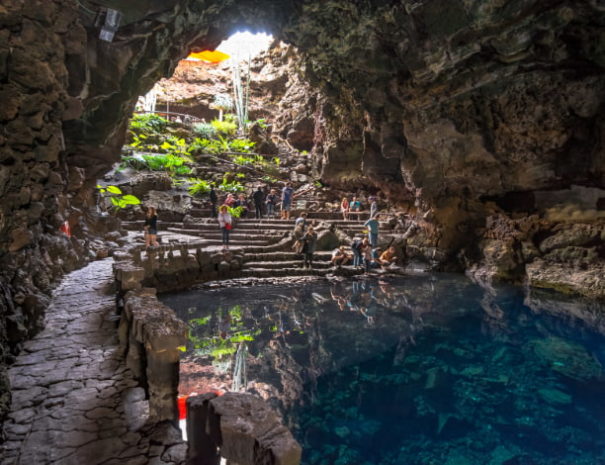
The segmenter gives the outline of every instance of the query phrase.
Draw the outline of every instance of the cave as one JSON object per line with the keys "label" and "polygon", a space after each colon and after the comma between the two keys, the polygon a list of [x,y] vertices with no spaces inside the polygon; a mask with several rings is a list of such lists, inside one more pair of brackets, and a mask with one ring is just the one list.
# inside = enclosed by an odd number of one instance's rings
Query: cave
{"label": "cave", "polygon": [[[96,304],[103,310],[97,327],[116,326],[115,307],[124,308],[124,295],[102,294],[115,283],[111,264],[97,251],[120,238],[121,222],[140,221],[143,217],[103,215],[98,211],[98,183],[121,159],[123,147],[129,143],[129,124],[139,96],[146,94],[160,79],[172,76],[180,61],[193,51],[213,50],[236,30],[267,31],[288,50],[280,59],[291,68],[305,97],[282,122],[284,140],[290,135],[297,151],[308,153],[309,170],[326,191],[377,194],[392,216],[393,236],[407,259],[429,266],[432,271],[465,273],[488,291],[503,281],[541,292],[556,291],[595,310],[585,320],[602,321],[597,307],[605,297],[605,215],[602,208],[605,195],[605,6],[601,0],[355,0],[300,1],[104,0],[3,0],[0,15],[0,419],[18,426],[12,436],[2,433],[3,463],[15,463],[24,434],[35,436],[39,448],[22,452],[34,463],[146,463],[126,438],[119,458],[109,447],[97,458],[98,449],[84,450],[90,441],[106,440],[84,430],[68,436],[74,442],[45,452],[39,447],[57,442],[60,431],[28,429],[43,409],[65,401],[102,396],[101,390],[119,385],[134,389],[129,406],[140,407],[153,389],[151,379],[142,395],[133,379],[119,379],[104,387],[84,384],[87,360],[100,360],[120,374],[124,366],[118,350],[102,346],[67,370],[71,358],[39,360],[40,336],[73,323],[69,307],[85,313]],[[125,291],[140,288],[134,268],[119,264],[131,259],[125,246],[112,250],[117,280]],[[42,372],[57,373],[74,371],[77,381],[50,377],[15,416],[10,406],[23,401],[28,384]],[[183,270],[178,276],[157,276],[143,287],[171,288],[195,275]],[[159,441],[166,451],[165,463],[181,463],[183,444]],[[77,327],[71,341],[84,354],[84,328]],[[461,419],[440,417],[439,431],[446,432]],[[535,353],[568,346],[555,339],[545,348],[537,342]],[[572,303],[556,305],[557,312],[567,318],[574,312]],[[553,404],[565,402],[550,391],[543,395]],[[114,414],[99,410],[91,415],[111,421]],[[496,463],[524,463],[511,455]],[[73,286],[60,300],[52,293]],[[170,435],[148,430],[146,438]],[[164,220],[183,223],[184,214]],[[88,301],[87,292],[98,296],[98,303]],[[498,304],[483,303],[497,314]],[[199,263],[207,259],[203,251],[198,254]],[[169,319],[174,329],[182,324]]]}

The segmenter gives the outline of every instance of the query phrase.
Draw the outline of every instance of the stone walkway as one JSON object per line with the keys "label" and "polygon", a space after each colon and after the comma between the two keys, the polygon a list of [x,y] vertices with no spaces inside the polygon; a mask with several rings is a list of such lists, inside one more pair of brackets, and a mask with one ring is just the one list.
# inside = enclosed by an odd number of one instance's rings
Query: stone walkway
{"label": "stone walkway", "polygon": [[6,424],[7,440],[0,448],[0,465],[32,465],[59,464],[63,465],[172,464],[184,463],[186,444],[182,443],[179,431],[167,424],[153,427],[145,425],[148,407],[142,390],[133,379],[131,372],[125,367],[118,347],[114,296],[112,292],[112,258],[95,262],[66,276],[54,293],[52,303],[47,312],[47,325],[44,331],[27,343],[9,372],[13,391],[12,409]]}

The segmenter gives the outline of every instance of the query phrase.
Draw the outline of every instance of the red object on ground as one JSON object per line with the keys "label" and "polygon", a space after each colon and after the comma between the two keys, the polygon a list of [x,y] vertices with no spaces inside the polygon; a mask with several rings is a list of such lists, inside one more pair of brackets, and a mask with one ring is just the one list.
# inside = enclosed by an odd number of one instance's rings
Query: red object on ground
{"label": "red object on ground", "polygon": [[179,414],[179,420],[185,419],[187,415],[186,408],[186,401],[189,396],[179,396],[177,399],[177,403]]}
{"label": "red object on ground", "polygon": [[68,221],[64,221],[64,222],[59,229],[60,229],[60,231],[64,233],[67,237],[71,237],[71,233],[70,226]]}

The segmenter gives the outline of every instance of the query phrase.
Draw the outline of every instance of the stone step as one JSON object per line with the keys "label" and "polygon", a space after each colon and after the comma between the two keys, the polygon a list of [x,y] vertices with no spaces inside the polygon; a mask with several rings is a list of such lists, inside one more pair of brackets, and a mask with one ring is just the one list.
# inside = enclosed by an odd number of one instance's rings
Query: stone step
{"label": "stone step", "polygon": [[[272,242],[276,242],[283,237],[283,234],[270,231],[252,231],[248,232],[235,228],[230,232],[230,238],[234,239],[249,240],[259,240],[261,239]],[[218,230],[216,227],[210,230],[204,230],[184,228],[176,228],[170,227],[167,231],[183,234],[198,236],[206,239],[217,238],[222,238],[222,231]]]}
{"label": "stone step", "polygon": [[333,267],[327,268],[316,267],[314,262],[314,268],[309,269],[301,268],[288,268],[276,269],[258,268],[242,269],[240,276],[243,278],[255,277],[256,278],[302,276],[325,276],[329,274],[335,273],[342,276],[353,276],[365,273],[363,269],[350,267],[343,267],[336,270]]}
{"label": "stone step", "polygon": [[[292,251],[262,252],[254,252],[247,250],[245,258],[246,262],[260,261],[265,262],[292,261],[297,261],[302,259],[302,256]],[[330,261],[332,254],[330,251],[320,251],[314,253],[314,261]]]}
{"label": "stone step", "polygon": [[325,276],[330,270],[323,269],[285,268],[277,269],[255,268],[241,269],[240,277],[255,277],[259,278],[272,277],[305,276]]}
{"label": "stone step", "polygon": [[[243,269],[257,268],[266,269],[298,268],[302,266],[303,261],[301,256],[300,260],[268,261],[253,261],[245,262]],[[332,266],[330,261],[324,260],[314,260],[314,266],[321,269],[328,268]]]}
{"label": "stone step", "polygon": [[[308,212],[308,218],[315,219],[342,219],[342,213],[338,211],[339,212],[316,212],[310,211],[312,212]],[[211,215],[211,209],[205,209],[193,208],[188,212],[190,216],[197,218],[209,218]],[[367,219],[369,216],[369,211],[363,211],[354,215],[360,219]],[[294,209],[291,216],[293,216],[303,210]],[[254,209],[252,209],[252,214],[254,214]]]}
{"label": "stone step", "polygon": [[[230,246],[234,246],[243,247],[246,252],[247,252],[249,248],[248,246],[267,246],[272,245],[271,241],[259,239],[257,240],[242,239],[238,239],[230,238],[229,243]],[[222,245],[222,237],[218,239],[208,239],[205,241],[205,245]]]}

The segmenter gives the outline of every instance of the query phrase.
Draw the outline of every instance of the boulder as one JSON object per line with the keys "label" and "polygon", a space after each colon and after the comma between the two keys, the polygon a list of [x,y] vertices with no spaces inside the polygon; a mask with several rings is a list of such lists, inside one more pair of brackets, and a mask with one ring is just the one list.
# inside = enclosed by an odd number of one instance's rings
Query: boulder
{"label": "boulder", "polygon": [[317,239],[316,249],[320,251],[327,251],[332,250],[340,245],[340,239],[338,235],[334,232],[330,230],[319,231]]}

